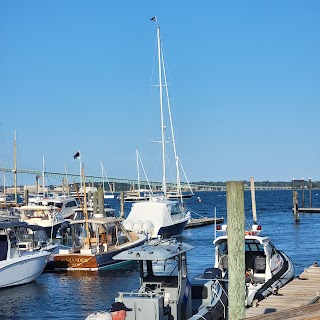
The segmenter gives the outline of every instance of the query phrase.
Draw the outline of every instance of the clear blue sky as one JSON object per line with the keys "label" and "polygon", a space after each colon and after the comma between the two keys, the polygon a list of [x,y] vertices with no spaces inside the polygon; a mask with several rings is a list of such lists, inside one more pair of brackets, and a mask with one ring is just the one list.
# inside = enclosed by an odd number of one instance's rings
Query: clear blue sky
{"label": "clear blue sky", "polygon": [[[71,159],[79,149],[87,175],[100,175],[102,162],[109,177],[136,179],[137,175],[135,150],[138,149],[149,179],[161,181],[160,147],[149,142],[160,137],[159,103],[150,96],[158,94],[154,86],[156,29],[150,18],[157,15],[170,74],[172,106],[178,153],[189,181],[210,181],[249,180],[251,176],[257,181],[287,181],[310,177],[314,180],[320,180],[319,118],[320,114],[320,1],[312,1],[167,1],[80,1],[0,1],[0,120],[0,164],[6,167],[13,167],[13,141],[15,129],[17,133],[17,162],[20,169],[42,169],[42,158],[45,156],[45,171],[79,173],[79,162]],[[22,184],[36,181],[22,175],[17,182]]]}

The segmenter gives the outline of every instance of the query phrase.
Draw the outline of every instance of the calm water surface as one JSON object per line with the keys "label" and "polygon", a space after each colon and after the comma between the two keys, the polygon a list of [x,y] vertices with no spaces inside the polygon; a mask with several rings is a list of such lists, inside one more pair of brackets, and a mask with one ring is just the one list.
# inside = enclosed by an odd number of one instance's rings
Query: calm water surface
{"label": "calm water surface", "polygon": [[[85,319],[88,314],[98,310],[107,310],[113,302],[119,291],[131,291],[139,286],[138,270],[136,264],[129,264],[117,269],[94,272],[72,272],[44,273],[34,282],[14,288],[0,289],[0,319]],[[294,222],[292,210],[292,191],[256,191],[256,202],[258,223],[262,225],[264,235],[268,235],[276,246],[287,253],[294,263],[296,276],[315,261],[319,261],[319,246],[316,240],[320,226],[320,214],[300,214],[301,220],[298,224]],[[186,229],[179,239],[193,245],[194,249],[189,252],[188,261],[190,277],[195,276],[214,263],[214,250],[212,242],[214,238],[214,225],[193,229]],[[206,216],[213,216],[216,207],[217,217],[223,216],[227,221],[225,192],[199,192],[191,199],[185,200],[196,218],[198,214]],[[252,216],[250,191],[245,191],[245,209],[247,222],[252,223]],[[320,207],[320,191],[316,190],[312,194],[313,207]],[[119,212],[119,201],[111,200],[109,204]],[[125,204],[125,211],[129,212],[130,204]],[[306,191],[305,204],[309,203],[308,196]],[[202,198],[200,203],[197,197]]]}

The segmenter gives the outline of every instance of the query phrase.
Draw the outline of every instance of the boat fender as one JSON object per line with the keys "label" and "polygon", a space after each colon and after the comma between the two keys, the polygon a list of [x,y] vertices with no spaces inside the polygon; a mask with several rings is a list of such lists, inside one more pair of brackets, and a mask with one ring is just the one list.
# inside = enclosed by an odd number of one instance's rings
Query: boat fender
{"label": "boat fender", "polygon": [[144,234],[148,234],[152,235],[154,231],[154,227],[153,223],[149,220],[146,220],[143,225],[142,228],[142,232],[146,233]]}
{"label": "boat fender", "polygon": [[123,223],[124,228],[128,231],[133,231],[133,227],[134,223],[132,220],[125,220]]}
{"label": "boat fender", "polygon": [[142,231],[143,222],[141,220],[137,220],[134,224],[133,227],[133,231],[137,233],[141,233]]}

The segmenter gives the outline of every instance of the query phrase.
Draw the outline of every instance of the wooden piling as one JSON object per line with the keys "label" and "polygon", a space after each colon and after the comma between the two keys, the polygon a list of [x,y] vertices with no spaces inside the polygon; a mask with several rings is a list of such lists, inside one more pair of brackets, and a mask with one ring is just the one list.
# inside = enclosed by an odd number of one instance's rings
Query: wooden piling
{"label": "wooden piling", "polygon": [[312,189],[312,185],[311,178],[308,179],[309,196],[309,208],[312,208],[312,191],[311,193]]}
{"label": "wooden piling", "polygon": [[120,196],[120,217],[123,218],[124,218],[124,191],[121,191]]}
{"label": "wooden piling", "polygon": [[29,201],[29,192],[26,188],[24,191],[24,204],[27,205],[28,205]]}
{"label": "wooden piling", "polygon": [[245,231],[244,224],[245,220],[244,211],[244,183],[239,181],[227,181],[226,184],[227,208],[228,224],[228,260],[229,284],[228,288],[229,296],[229,311],[228,309],[229,316],[228,320],[237,320],[245,318],[245,300],[246,296],[245,283],[245,252],[244,237]]}
{"label": "wooden piling", "polygon": [[103,214],[104,212],[104,195],[103,188],[99,187],[101,188],[98,188],[98,209],[99,213]]}
{"label": "wooden piling", "polygon": [[95,191],[93,193],[93,214],[97,214],[98,212],[98,204],[97,206],[98,202],[98,193],[99,192]]}
{"label": "wooden piling", "polygon": [[300,220],[298,205],[298,192],[296,191],[294,191],[293,200],[293,210],[294,214],[295,222],[299,222]]}
{"label": "wooden piling", "polygon": [[305,205],[305,191],[304,193],[305,189],[305,181],[303,177],[301,181],[302,185],[302,206],[304,209]]}
{"label": "wooden piling", "polygon": [[254,178],[252,176],[250,180],[251,190],[251,194],[252,206],[253,220],[254,224],[258,224],[257,223],[256,206],[255,195]]}

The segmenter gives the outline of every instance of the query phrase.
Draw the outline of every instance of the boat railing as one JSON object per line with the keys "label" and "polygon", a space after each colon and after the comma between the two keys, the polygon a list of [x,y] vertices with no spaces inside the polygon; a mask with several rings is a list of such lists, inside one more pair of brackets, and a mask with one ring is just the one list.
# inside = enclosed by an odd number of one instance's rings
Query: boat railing
{"label": "boat railing", "polygon": [[227,306],[223,301],[221,297],[223,296],[222,294],[219,298],[219,292],[217,291],[221,290],[224,293],[227,298],[226,302],[227,301],[229,300],[227,291],[225,289],[221,282],[228,282],[228,279],[216,279],[212,285],[212,287],[211,287],[214,294],[218,299],[223,307],[224,313],[224,319],[226,319],[226,316]]}
{"label": "boat railing", "polygon": [[153,298],[157,295],[164,297],[164,292],[162,291],[154,291],[151,289],[147,287],[144,286],[140,288],[132,291],[130,292],[121,292],[120,291],[119,296],[121,300],[126,297],[136,297]]}

